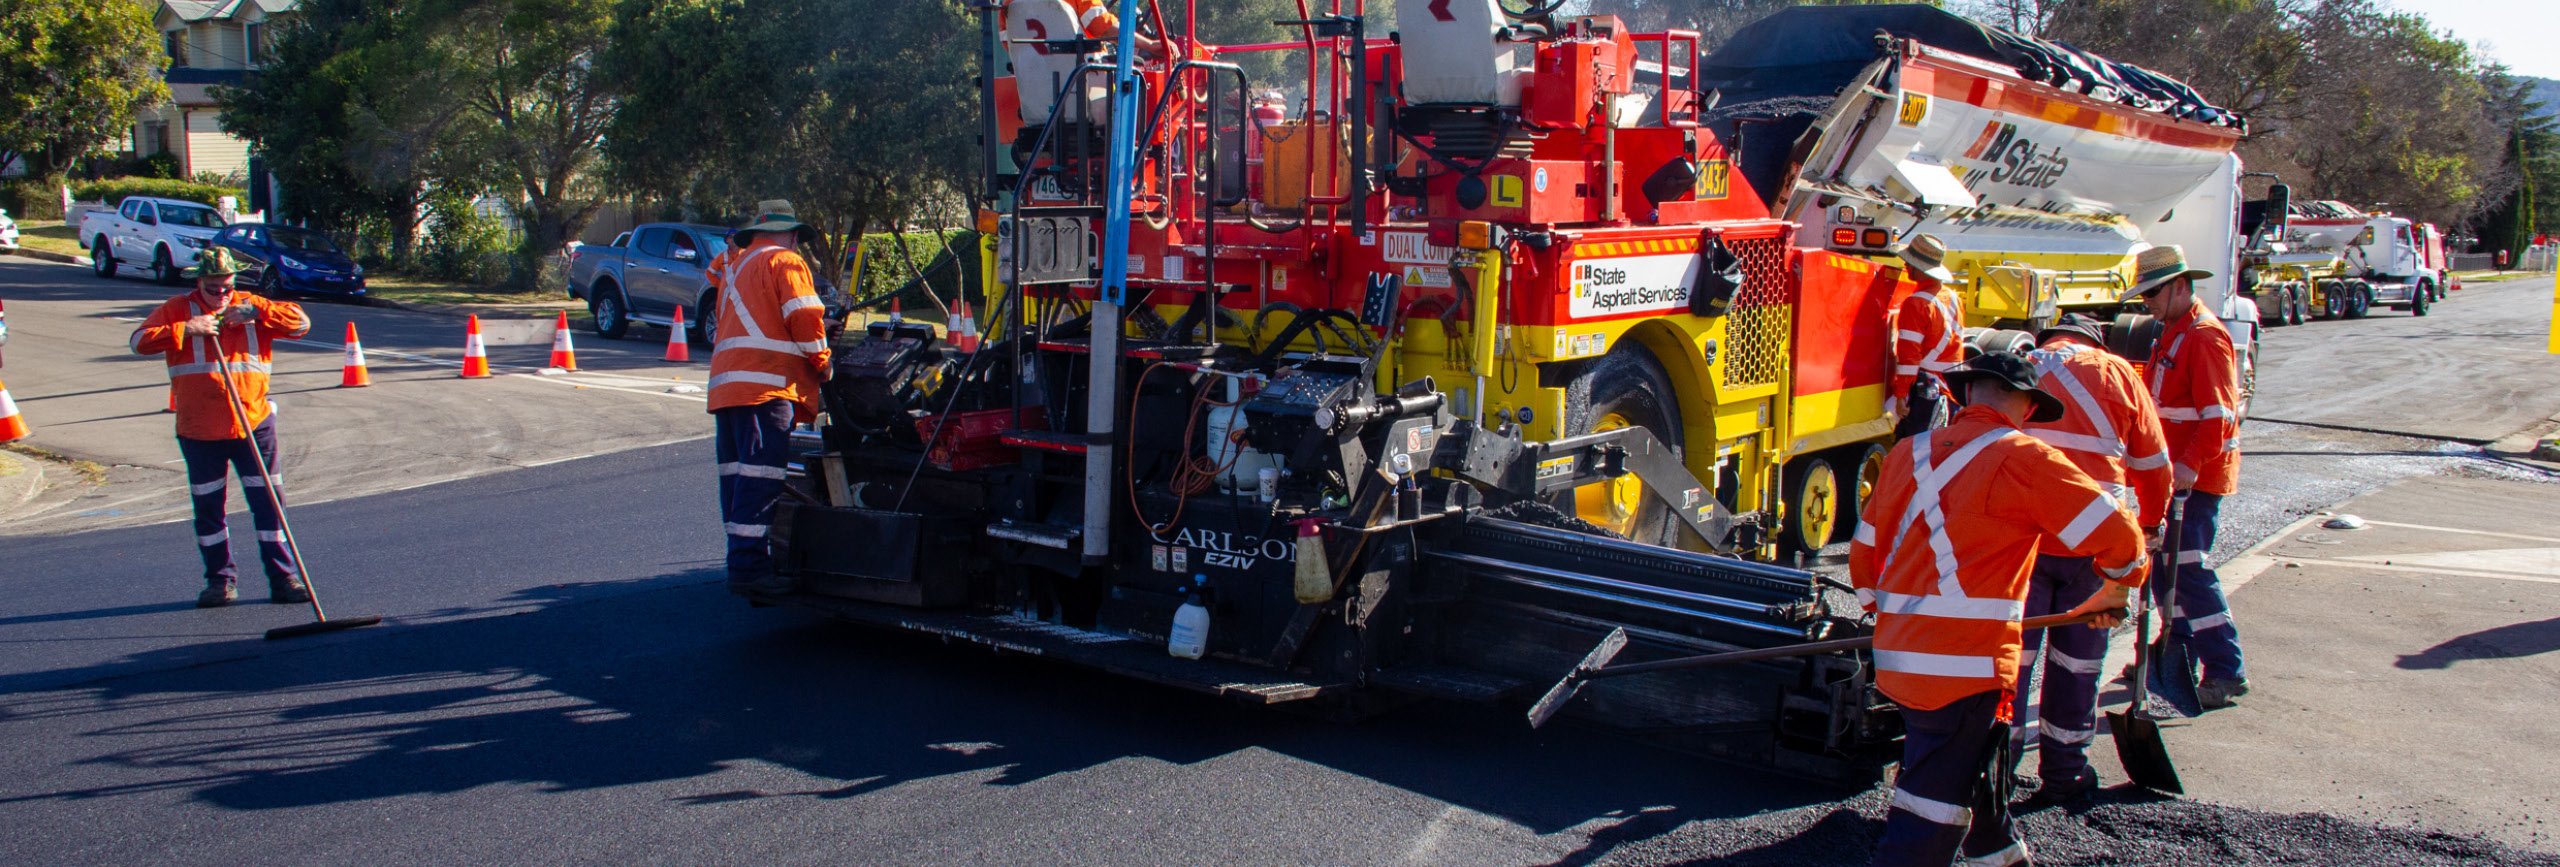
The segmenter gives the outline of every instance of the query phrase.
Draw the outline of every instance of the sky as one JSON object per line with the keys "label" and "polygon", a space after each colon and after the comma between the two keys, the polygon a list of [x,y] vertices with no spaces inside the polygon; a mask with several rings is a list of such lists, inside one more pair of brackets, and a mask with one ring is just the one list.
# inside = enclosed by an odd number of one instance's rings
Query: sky
{"label": "sky", "polygon": [[2489,56],[2506,64],[2516,74],[2560,80],[2560,0],[2390,0],[2393,7],[2422,14],[2440,31],[2450,29],[2456,37],[2475,46],[2485,43]]}

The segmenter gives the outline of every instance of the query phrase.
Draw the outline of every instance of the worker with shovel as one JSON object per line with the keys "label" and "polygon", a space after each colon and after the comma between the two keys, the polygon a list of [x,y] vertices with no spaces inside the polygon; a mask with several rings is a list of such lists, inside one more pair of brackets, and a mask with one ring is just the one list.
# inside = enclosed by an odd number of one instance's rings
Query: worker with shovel
{"label": "worker with shovel", "polygon": [[206,586],[197,599],[197,607],[222,607],[237,600],[236,570],[231,557],[225,514],[228,476],[236,472],[251,510],[273,604],[297,604],[311,601],[298,564],[283,537],[278,499],[261,467],[274,467],[278,451],[268,392],[273,340],[303,336],[312,322],[299,306],[235,290],[234,275],[245,268],[227,249],[217,247],[199,254],[197,264],[186,271],[197,287],[162,304],[131,333],[130,346],[135,353],[166,357],[179,447],[185,462],[195,518],[194,529],[205,570]]}
{"label": "worker with shovel", "polygon": [[1947,426],[1904,440],[1893,448],[1857,526],[1850,555],[1850,574],[1862,606],[1877,616],[1873,646],[1877,688],[1903,708],[1904,755],[1875,864],[1944,867],[1961,852],[1967,865],[2023,865],[2029,854],[2008,820],[2007,727],[2018,677],[2027,586],[2039,546],[2050,541],[2065,554],[2090,557],[2106,584],[2070,612],[2078,616],[2107,611],[2089,622],[2109,629],[2147,572],[2143,534],[2132,513],[2055,449],[2023,433],[2020,426],[2052,424],[2065,415],[2062,401],[2039,387],[2035,368],[2018,356],[1998,352],[1976,358],[1944,376],[1965,406]]}
{"label": "worker with shovel", "polygon": [[2140,301],[2162,325],[2148,360],[2150,393],[2157,404],[2172,466],[2178,506],[2177,575],[2154,589],[2155,595],[2174,594],[2168,642],[2176,677],[2186,677],[2184,656],[2191,654],[2203,674],[2195,689],[2196,699],[2205,710],[2228,706],[2249,690],[2237,629],[2216,573],[2203,561],[2214,545],[2220,502],[2236,491],[2239,449],[2238,359],[2231,334],[2216,316],[2196,302],[2192,280],[2213,274],[2189,266],[2180,247],[2173,245],[2146,249],[2136,257],[2137,280],[2120,301]]}
{"label": "worker with shovel", "polygon": [[[2135,367],[2108,352],[2097,322],[2075,313],[2038,332],[2039,347],[2025,355],[2040,375],[2040,388],[2063,398],[2065,414],[2055,422],[2027,425],[2025,433],[2056,448],[2136,518],[2151,542],[2158,544],[2169,505],[2171,470],[2156,408]],[[2024,727],[2031,718],[2038,728],[2039,801],[2062,804],[2096,788],[2097,776],[2085,756],[2096,727],[2101,668],[2107,645],[2107,631],[2080,624],[2027,633],[2022,659],[2043,658],[2040,699],[2030,713],[2028,690],[2020,689],[2015,709],[2022,729],[2012,742],[2023,748]],[[2033,568],[2026,608],[2029,617],[2061,612],[2100,589],[2104,581],[2091,557],[2069,555],[2056,541],[2046,540]]]}

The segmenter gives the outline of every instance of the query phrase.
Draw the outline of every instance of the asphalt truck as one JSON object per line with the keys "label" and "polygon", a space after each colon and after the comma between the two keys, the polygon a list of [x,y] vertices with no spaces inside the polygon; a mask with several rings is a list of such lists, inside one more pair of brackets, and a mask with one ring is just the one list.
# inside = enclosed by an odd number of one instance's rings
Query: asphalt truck
{"label": "asphalt truck", "polygon": [[[2054,46],[1976,26],[1928,6],[1790,10],[1709,54],[1692,31],[1635,32],[1613,16],[1559,17],[1557,2],[1510,10],[1491,0],[1399,0],[1400,33],[1370,33],[1360,0],[1329,0],[1255,45],[1203,45],[1142,2],[1120,5],[1129,33],[1164,44],[1157,53],[1073,38],[1082,22],[1055,0],[1017,0],[982,18],[980,281],[967,292],[986,339],[964,352],[929,324],[879,323],[839,336],[823,422],[795,440],[794,473],[771,540],[798,590],[754,599],[1238,699],[1357,713],[1412,697],[1525,702],[1615,634],[1632,661],[1862,635],[1870,627],[1837,579],[1803,568],[1855,512],[1891,435],[1883,406],[1895,307],[1916,286],[1886,251],[1913,230],[2016,239],[2000,257],[1966,262],[1980,293],[2041,286],[1998,317],[2033,321],[2063,287],[2117,286],[2101,275],[2171,203],[2106,216],[2013,191],[2079,191],[2172,154],[2183,190],[2219,167],[2238,123],[2201,102],[2083,89]],[[1591,683],[1565,712],[1703,754],[1836,779],[1873,778],[1900,732],[1864,653],[1847,651]],[[1837,137],[1854,125],[1913,139],[1872,175],[1828,172]],[[1832,80],[1894,84],[1878,112],[1833,110],[1836,94],[1768,40],[1816,46]],[[1987,124],[2001,149],[1962,176],[1969,137]],[[2118,134],[2207,152],[2120,150]],[[2169,185],[2155,176],[2108,181],[2116,196]],[[1246,73],[1276,54],[1289,81],[1255,82]],[[1761,97],[1761,84],[1819,97]]]}

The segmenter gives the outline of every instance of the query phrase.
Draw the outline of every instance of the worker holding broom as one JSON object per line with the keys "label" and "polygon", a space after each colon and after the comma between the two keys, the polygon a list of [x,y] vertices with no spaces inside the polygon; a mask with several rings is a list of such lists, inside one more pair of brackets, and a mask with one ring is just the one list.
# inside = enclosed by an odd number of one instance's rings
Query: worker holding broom
{"label": "worker holding broom", "polygon": [[2024,603],[2038,547],[2049,541],[2068,555],[2090,556],[2105,585],[2069,612],[2109,629],[2147,571],[2143,534],[2133,515],[2059,452],[2019,430],[2022,425],[2053,423],[2065,415],[2062,401],[2039,387],[2036,369],[2017,355],[1993,352],[1946,373],[1947,386],[1966,404],[1947,426],[1903,440],[1892,449],[1855,532],[1848,565],[1861,605],[1876,616],[1873,650],[1878,689],[1901,706],[1906,729],[1903,758],[1876,863],[1880,867],[1944,867],[1961,852],[1967,865],[2027,864],[2028,848],[2015,835],[2008,814],[2007,727],[2019,674]]}
{"label": "worker holding broom", "polygon": [[194,513],[194,530],[205,571],[206,586],[197,599],[197,607],[222,607],[238,599],[225,515],[228,476],[236,472],[251,510],[272,603],[295,604],[311,601],[299,567],[284,541],[278,495],[259,468],[276,466],[276,435],[268,393],[273,340],[303,336],[312,323],[300,306],[236,290],[233,276],[245,268],[227,249],[216,247],[198,254],[196,264],[185,272],[197,282],[195,288],[162,304],[131,333],[130,346],[135,353],[164,356],[167,364],[179,447],[185,462]]}
{"label": "worker holding broom", "polygon": [[727,544],[726,565],[730,590],[742,594],[787,592],[792,582],[777,573],[767,539],[774,511],[786,485],[789,429],[795,424],[814,421],[820,400],[819,384],[833,374],[822,300],[815,294],[811,270],[798,248],[817,240],[817,230],[797,221],[790,202],[775,200],[759,203],[760,220],[732,235],[732,250],[740,250],[717,278],[719,310],[710,319],[718,324],[710,369],[708,410],[715,416],[715,451]]}

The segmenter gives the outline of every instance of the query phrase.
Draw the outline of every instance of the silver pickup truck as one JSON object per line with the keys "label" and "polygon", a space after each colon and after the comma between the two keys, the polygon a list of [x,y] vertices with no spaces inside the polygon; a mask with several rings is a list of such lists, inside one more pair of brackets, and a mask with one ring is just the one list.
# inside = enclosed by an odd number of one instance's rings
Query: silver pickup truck
{"label": "silver pickup truck", "polygon": [[648,223],[621,234],[611,245],[584,245],[571,250],[569,293],[588,302],[599,335],[620,339],[634,321],[664,326],[671,324],[676,306],[682,305],[694,340],[707,343],[713,327],[712,300],[705,266],[726,249],[731,229],[716,226],[674,223]]}
{"label": "silver pickup truck", "polygon": [[[570,250],[569,294],[588,302],[597,332],[605,338],[621,338],[634,322],[671,326],[676,306],[682,305],[690,339],[705,346],[711,344],[719,312],[705,267],[727,249],[732,228],[680,223],[647,223],[620,234],[611,245],[583,245]],[[840,321],[849,306],[847,298],[820,276],[815,287],[830,322]]]}

